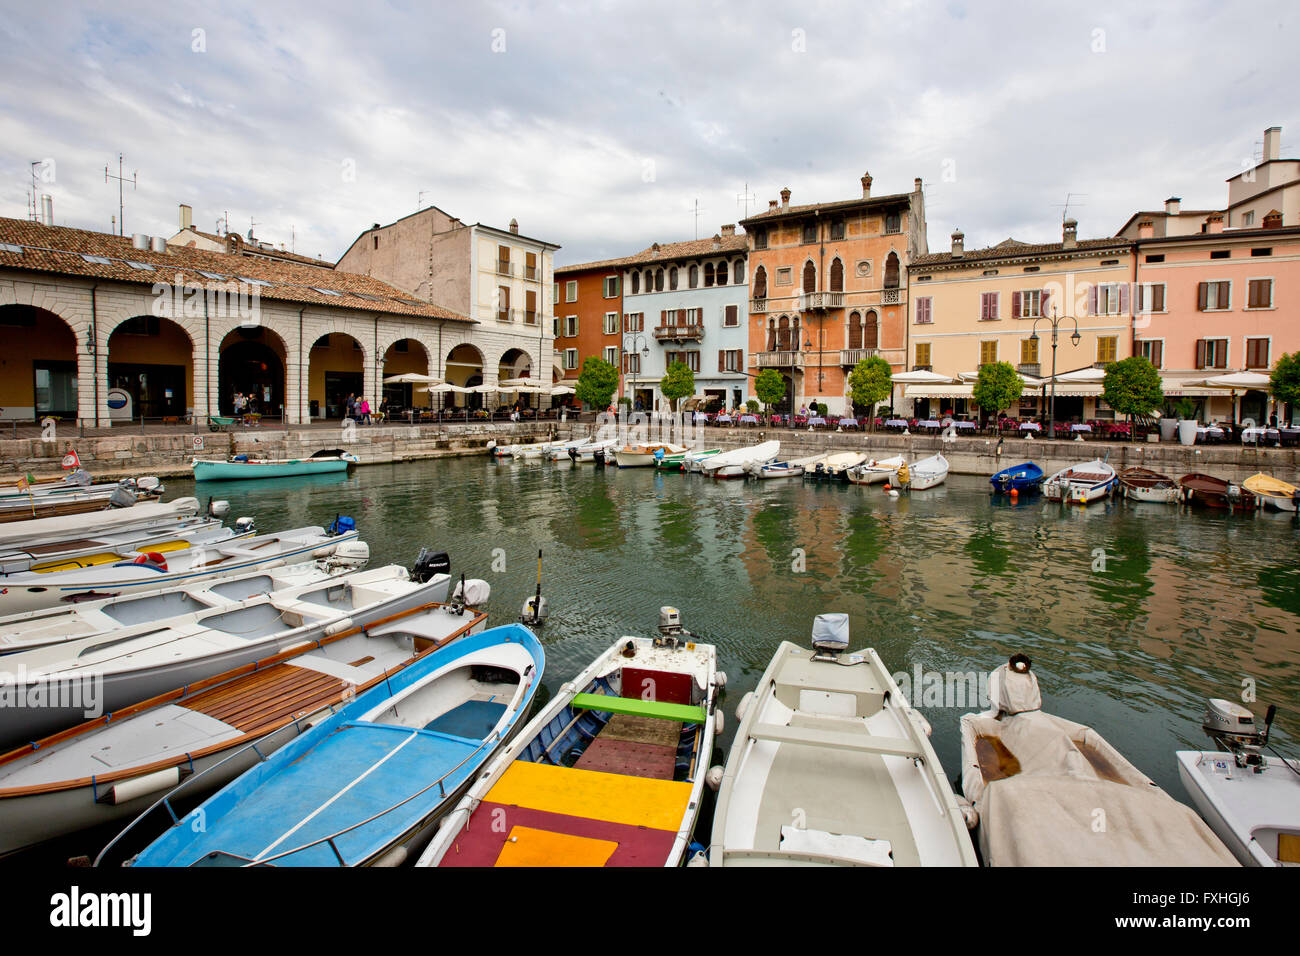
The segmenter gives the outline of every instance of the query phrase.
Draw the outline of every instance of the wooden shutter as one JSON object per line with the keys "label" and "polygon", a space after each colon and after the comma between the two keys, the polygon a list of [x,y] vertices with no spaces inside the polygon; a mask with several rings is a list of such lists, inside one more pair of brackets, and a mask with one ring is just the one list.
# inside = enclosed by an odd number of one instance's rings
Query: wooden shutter
{"label": "wooden shutter", "polygon": [[1039,316],[1046,316],[1050,314],[1048,306],[1050,295],[1050,290],[1046,289],[1041,290]]}
{"label": "wooden shutter", "polygon": [[738,305],[728,305],[726,308],[725,317],[725,321],[728,326],[734,326],[738,325]]}
{"label": "wooden shutter", "polygon": [[1213,366],[1215,368],[1226,368],[1227,340],[1220,340],[1221,344],[1215,351],[1215,360]]}
{"label": "wooden shutter", "polygon": [[1206,366],[1206,342],[1203,338],[1196,341],[1196,369],[1204,369]]}
{"label": "wooden shutter", "polygon": [[1151,286],[1152,294],[1151,312],[1163,312],[1165,307],[1164,304],[1165,288],[1164,284]]}
{"label": "wooden shutter", "polygon": [[1021,318],[1022,312],[1022,294],[1018,291],[1013,291],[1012,302],[1012,318],[1017,319]]}
{"label": "wooden shutter", "polygon": [[1094,316],[1098,315],[1099,311],[1099,289],[1098,285],[1094,283],[1089,289],[1088,310],[1088,314]]}
{"label": "wooden shutter", "polygon": [[718,355],[718,371],[721,372],[725,371],[725,350],[719,350]]}
{"label": "wooden shutter", "polygon": [[1218,285],[1218,309],[1228,309],[1230,304],[1229,298],[1230,292],[1230,284],[1227,282],[1220,282]]}
{"label": "wooden shutter", "polygon": [[[1208,283],[1202,282],[1198,284],[1198,311],[1206,311],[1208,306]],[[1198,365],[1198,369],[1204,367],[1203,365]]]}
{"label": "wooden shutter", "polygon": [[830,291],[835,292],[843,292],[843,265],[838,256],[832,263],[830,278]]}
{"label": "wooden shutter", "polygon": [[1127,283],[1120,283],[1120,314],[1127,315],[1129,311],[1129,291]]}
{"label": "wooden shutter", "polygon": [[816,290],[816,270],[814,264],[809,260],[805,265],[802,278],[803,288],[803,292],[808,293],[812,292]]}

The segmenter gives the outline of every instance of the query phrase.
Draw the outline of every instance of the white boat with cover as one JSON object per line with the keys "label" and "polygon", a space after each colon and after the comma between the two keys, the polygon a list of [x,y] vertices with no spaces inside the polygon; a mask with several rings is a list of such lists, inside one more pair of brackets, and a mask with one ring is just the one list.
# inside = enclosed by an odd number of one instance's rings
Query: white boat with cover
{"label": "white boat with cover", "polygon": [[863,463],[867,457],[864,453],[854,452],[835,452],[827,455],[812,468],[811,472],[806,472],[815,480],[842,482],[847,480],[847,470]]}
{"label": "white boat with cover", "polygon": [[258,595],[230,607],[218,608],[7,655],[4,659],[4,679],[0,683],[0,746],[10,746],[48,734],[165,692],[358,625],[365,625],[419,605],[446,600],[450,577],[437,573],[426,583],[414,582],[406,568],[393,565]]}
{"label": "white boat with cover", "polygon": [[873,648],[849,654],[848,615],[824,614],[814,621],[811,650],[783,641],[754,691],[743,699],[737,712],[741,721],[728,756],[715,811],[709,861],[710,866],[974,866],[977,862],[965,819],[928,738],[928,723],[910,706]]}
{"label": "white boat with cover", "polygon": [[[906,487],[913,491],[919,491],[934,487],[945,481],[949,471],[949,462],[941,453],[937,454],[913,463],[909,469],[909,479]],[[901,473],[898,478],[901,482]]]}
{"label": "white boat with cover", "polygon": [[899,472],[899,468],[907,463],[905,456],[899,455],[881,459],[872,459],[847,469],[848,480],[852,483],[865,485],[888,482],[893,483]]}
{"label": "white boat with cover", "polygon": [[0,575],[28,571],[44,571],[111,563],[147,551],[169,552],[180,548],[229,540],[236,537],[246,537],[253,533],[251,519],[241,519],[234,529],[222,527],[221,520],[195,517],[191,521],[159,531],[132,530],[90,534],[74,540],[0,550]]}
{"label": "white boat with cover", "polygon": [[678,454],[687,451],[687,446],[668,443],[642,443],[617,448],[614,453],[616,463],[620,468],[641,467],[652,467],[655,463],[655,452],[662,450],[664,455]]}
{"label": "white boat with cover", "polygon": [[165,503],[145,502],[128,507],[94,513],[90,515],[72,515],[24,520],[0,525],[0,550],[6,551],[82,539],[89,533],[120,532],[145,528],[156,531],[193,523],[199,510],[198,498],[182,497]]}
{"label": "white boat with cover", "polygon": [[572,457],[571,452],[580,451],[583,447],[592,443],[592,439],[588,436],[583,438],[564,442],[547,450],[543,456],[552,461],[561,461],[568,460]]}
{"label": "white boat with cover", "polygon": [[[133,818],[182,781],[195,798],[222,786],[350,700],[442,645],[486,628],[486,615],[460,606],[438,605],[410,610],[379,626],[352,628],[155,697],[0,755],[0,856],[84,829]],[[161,826],[172,820],[160,813],[139,822]]]}
{"label": "white boat with cover", "polygon": [[1262,732],[1257,729],[1252,711],[1240,704],[1219,698],[1208,701],[1203,729],[1220,747],[1214,751],[1179,751],[1176,755],[1181,781],[1204,820],[1242,865],[1300,867],[1300,761],[1277,752],[1268,742],[1276,707],[1269,705]]}
{"label": "white boat with cover", "polygon": [[312,526],[191,548],[167,554],[144,552],[133,558],[104,565],[47,572],[21,572],[0,577],[0,617],[87,600],[157,592],[181,586],[289,564],[313,561],[333,555],[341,546],[356,541],[358,533],[355,528],[334,534],[319,526]]}
{"label": "white boat with cover", "polygon": [[742,478],[752,470],[756,470],[762,465],[775,460],[779,454],[781,443],[777,440],[770,440],[751,446],[747,446],[723,452],[703,460],[701,464],[701,472],[707,476],[720,479],[735,478]]}
{"label": "white boat with cover", "polygon": [[617,443],[615,439],[595,440],[587,444],[579,446],[566,456],[576,463],[593,463],[599,455],[603,459],[606,454],[612,454],[612,450]]}
{"label": "white boat with cover", "polygon": [[[1018,653],[989,675],[990,711],[960,717],[963,793],[978,815],[978,840],[984,864],[991,866],[1233,866],[1236,862],[1223,844],[1188,806],[1175,801],[1091,728],[1042,711],[1040,689],[1028,658]],[[1098,828],[1099,810],[1104,813],[1104,828]]]}

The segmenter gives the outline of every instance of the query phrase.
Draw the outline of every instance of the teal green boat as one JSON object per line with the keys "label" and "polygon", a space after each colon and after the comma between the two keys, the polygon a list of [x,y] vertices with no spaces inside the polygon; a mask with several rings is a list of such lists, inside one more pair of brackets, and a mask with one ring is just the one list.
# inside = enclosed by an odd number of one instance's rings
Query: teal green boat
{"label": "teal green boat", "polygon": [[359,460],[356,456],[341,450],[319,451],[309,458],[299,459],[269,460],[255,459],[243,454],[223,461],[194,459],[192,466],[196,480],[224,480],[257,479],[322,474],[345,471]]}
{"label": "teal green boat", "polygon": [[656,457],[655,468],[669,470],[683,470],[684,461],[687,454],[691,454],[697,457],[721,453],[720,447],[711,450],[683,452],[665,456],[661,458]]}

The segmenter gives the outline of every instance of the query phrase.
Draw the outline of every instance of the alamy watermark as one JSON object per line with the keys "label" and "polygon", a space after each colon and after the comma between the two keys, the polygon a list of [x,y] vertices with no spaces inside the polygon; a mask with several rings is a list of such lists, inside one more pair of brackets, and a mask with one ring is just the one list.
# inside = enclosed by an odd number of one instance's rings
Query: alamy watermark
{"label": "alamy watermark", "polygon": [[80,710],[84,719],[95,719],[103,714],[103,674],[40,674],[29,677],[25,665],[20,663],[16,671],[0,671],[0,710],[13,708],[37,710],[48,709]]}
{"label": "alamy watermark", "polygon": [[905,700],[914,708],[988,709],[990,705],[988,686],[988,673],[983,671],[949,672],[927,671],[917,662],[910,674],[904,671],[896,672],[892,676]]}
{"label": "alamy watermark", "polygon": [[177,272],[173,283],[157,282],[152,287],[153,301],[150,312],[159,318],[177,319],[181,318],[238,319],[244,328],[261,325],[260,294],[257,286],[243,282],[214,282],[204,283],[185,280],[183,275]]}

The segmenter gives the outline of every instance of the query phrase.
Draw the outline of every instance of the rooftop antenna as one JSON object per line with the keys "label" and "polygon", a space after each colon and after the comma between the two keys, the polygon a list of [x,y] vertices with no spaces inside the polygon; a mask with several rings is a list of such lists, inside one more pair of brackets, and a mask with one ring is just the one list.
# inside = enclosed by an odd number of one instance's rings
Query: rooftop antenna
{"label": "rooftop antenna", "polygon": [[35,222],[39,221],[38,202],[39,189],[37,167],[43,164],[39,161],[35,161],[31,163],[31,177],[32,181],[29,199],[29,208],[28,217],[30,221]]}
{"label": "rooftop antenna", "polygon": [[430,191],[419,191],[417,195],[417,211],[422,207],[423,196],[427,194]]}
{"label": "rooftop antenna", "polygon": [[254,241],[254,229],[256,225],[254,218],[250,216],[250,228],[248,232],[247,237],[250,243]]}
{"label": "rooftop antenna", "polygon": [[699,206],[697,198],[694,201],[695,240],[699,240],[698,229],[698,223],[700,214],[702,211]]}
{"label": "rooftop antenna", "polygon": [[[1085,197],[1089,194],[1077,193],[1067,193],[1066,203],[1062,204],[1053,204],[1058,206],[1062,206],[1062,223],[1064,223],[1068,217],[1068,213],[1071,202],[1074,197]],[[1083,202],[1076,205],[1086,205]]]}
{"label": "rooftop antenna", "polygon": [[749,192],[747,182],[745,182],[742,194],[737,194],[737,202],[739,206],[743,201],[744,213],[744,217],[748,219],[748,208],[751,200],[757,201],[757,196]]}
{"label": "rooftop antenna", "polygon": [[[105,168],[105,182],[115,178],[119,183],[119,213],[117,223],[119,235],[124,235],[124,206],[123,187],[126,180],[124,176],[124,166],[123,155],[119,152],[119,173],[116,177],[110,174],[108,164]],[[137,186],[138,171],[134,171],[131,180],[134,191]]]}

